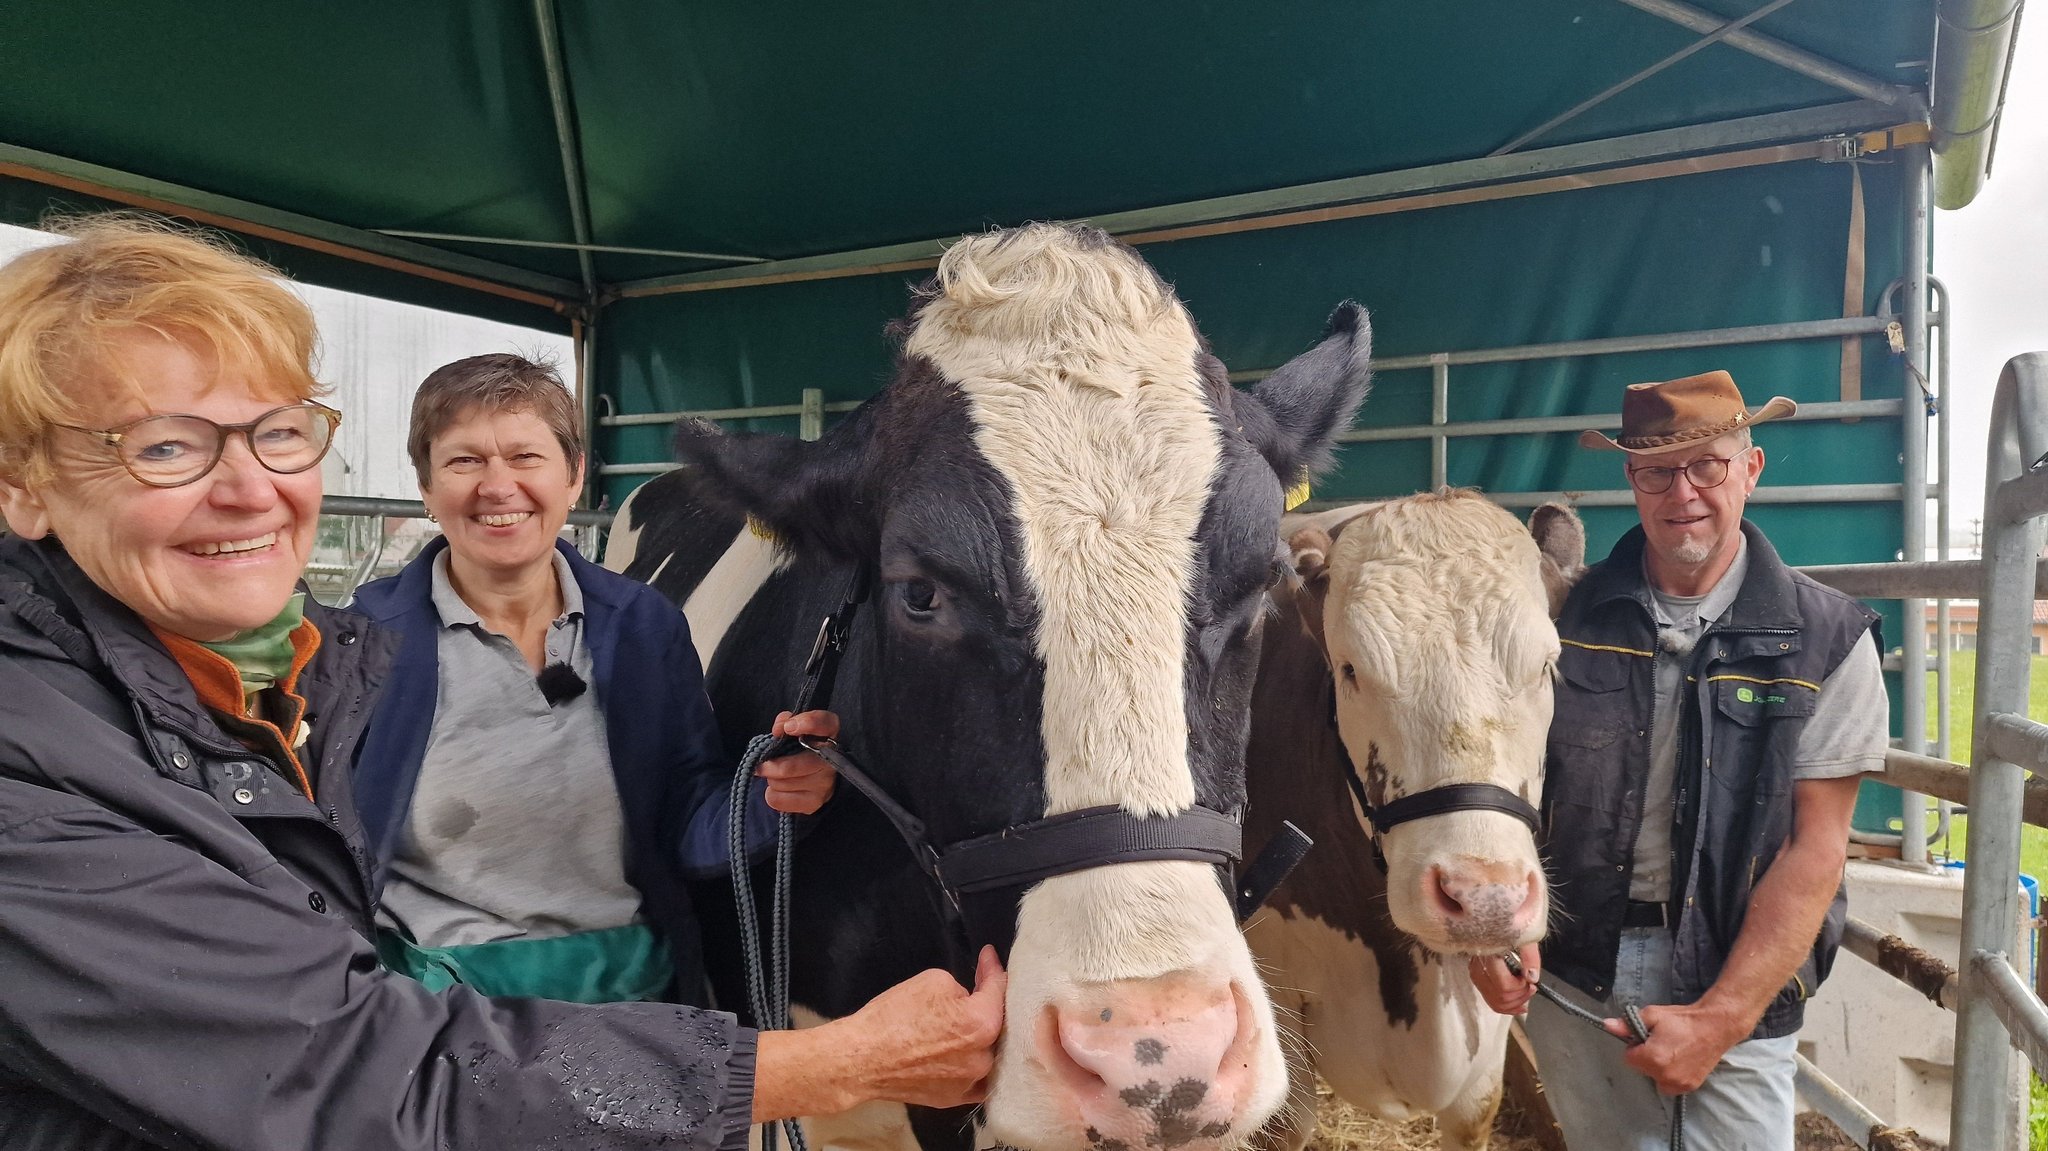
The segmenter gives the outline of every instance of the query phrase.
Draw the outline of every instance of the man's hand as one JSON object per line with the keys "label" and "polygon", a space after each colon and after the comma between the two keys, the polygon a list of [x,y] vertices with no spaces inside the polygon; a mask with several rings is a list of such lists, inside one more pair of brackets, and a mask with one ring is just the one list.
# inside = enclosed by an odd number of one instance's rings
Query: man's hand
{"label": "man's hand", "polygon": [[[1648,1040],[1631,1047],[1623,1057],[1630,1066],[1651,1079],[1663,1095],[1689,1094],[1700,1086],[1727,1050],[1748,1036],[1749,1030],[1718,1011],[1697,1005],[1648,1005],[1639,1009],[1644,1025],[1651,1031]],[[1635,1037],[1624,1020],[1611,1018],[1602,1021],[1607,1031],[1632,1043]]]}
{"label": "man's hand", "polygon": [[[767,781],[765,801],[770,808],[779,812],[806,815],[816,813],[833,794],[837,773],[825,760],[813,753],[805,752],[764,761],[755,774]],[[815,710],[795,715],[786,711],[779,714],[772,728],[773,736],[836,738],[840,725],[837,715],[829,711]]]}
{"label": "man's hand", "polygon": [[752,1119],[757,1123],[793,1116],[834,1114],[877,1099],[940,1108],[977,1103],[985,1098],[996,1042],[1001,1033],[1007,977],[992,948],[984,947],[979,957],[974,990],[970,993],[944,971],[929,969],[881,993],[853,1015],[804,1031],[761,1033]]}
{"label": "man's hand", "polygon": [[1468,964],[1471,979],[1488,1005],[1498,1013],[1508,1015],[1526,1015],[1528,1002],[1534,997],[1541,970],[1539,946],[1529,943],[1519,949],[1517,957],[1522,967],[1522,975],[1516,976],[1501,957],[1493,956],[1473,956]]}

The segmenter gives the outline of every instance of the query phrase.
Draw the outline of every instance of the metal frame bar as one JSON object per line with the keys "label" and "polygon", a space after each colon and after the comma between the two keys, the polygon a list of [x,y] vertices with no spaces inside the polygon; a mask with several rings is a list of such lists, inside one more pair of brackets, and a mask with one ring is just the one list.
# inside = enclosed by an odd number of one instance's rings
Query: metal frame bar
{"label": "metal frame bar", "polygon": [[[715,420],[786,417],[802,417],[806,412],[805,403],[764,405],[746,407],[641,413],[601,417],[598,422],[603,428],[671,424],[683,418],[697,418]],[[825,413],[844,413],[858,408],[861,401],[837,401],[823,404],[820,410]],[[805,389],[806,393],[820,389]]]}
{"label": "metal frame bar", "polygon": [[[1931,216],[1931,157],[1926,144],[1905,147],[1902,162],[1908,166],[1906,206],[1907,234],[1903,281],[1907,378],[1903,387],[1908,406],[1901,419],[1903,499],[1902,558],[1909,563],[1925,561],[1927,509],[1926,412],[1919,398],[1929,376],[1928,268]],[[1910,596],[1901,605],[1906,625],[1901,636],[1901,748],[1910,753],[1926,752],[1926,602]],[[1910,790],[1901,792],[1901,859],[1910,864],[1926,863],[1926,797]]]}
{"label": "metal frame bar", "polygon": [[0,175],[36,183],[241,233],[567,313],[581,294],[569,280],[234,198],[36,150],[0,143]]}
{"label": "metal frame bar", "polygon": [[[1979,561],[1967,560],[1927,561],[1805,566],[1798,569],[1812,578],[1857,598],[1887,599],[1908,597],[1973,599],[1981,589],[1983,567]],[[2048,559],[2036,564],[2035,598],[2048,598]]]}
{"label": "metal frame bar", "polygon": [[[1986,1004],[2009,1036],[2011,1046],[2018,1048],[2036,1069],[2048,1070],[2048,1010],[2014,970],[2004,953],[1977,951],[1970,962],[1971,983],[1966,1002],[1973,1000]],[[1959,1139],[1951,1145],[1963,1151],[1968,1147]]]}
{"label": "metal frame bar", "polygon": [[[1620,413],[1596,413],[1583,415],[1514,418],[1495,420],[1358,428],[1339,434],[1338,441],[1348,443],[1524,434],[1569,433],[1590,429],[1619,427]],[[1840,402],[1801,404],[1797,412],[1783,419],[1788,422],[1869,418],[1898,418],[1907,410],[1901,400],[1883,399]]]}
{"label": "metal frame bar", "polygon": [[[1848,317],[1844,318],[1604,338],[1373,359],[1372,366],[1377,373],[1431,367],[1439,354],[1450,367],[1637,352],[1676,350],[1810,339],[1832,339],[1883,333],[1888,321],[1882,317]],[[1265,368],[1230,373],[1232,383],[1253,382],[1274,370]]]}
{"label": "metal frame bar", "polygon": [[[322,499],[320,515],[377,518],[428,518],[428,513],[422,501],[339,495],[327,495]],[[568,523],[578,526],[602,526],[611,523],[612,513],[587,509],[574,509],[569,512]]]}
{"label": "metal frame bar", "polygon": [[594,312],[598,295],[598,287],[590,247],[592,238],[580,157],[580,146],[571,105],[554,0],[533,0],[533,10],[547,86],[584,296]]}
{"label": "metal frame bar", "polygon": [[2035,773],[2048,773],[2048,726],[2020,715],[2007,713],[1988,716],[1981,727],[1987,754]]}
{"label": "metal frame bar", "polygon": [[468,234],[381,228],[374,230],[379,234],[402,238],[524,248],[693,259],[741,264],[761,263],[766,261],[761,257],[593,243],[578,243],[480,236]]}
{"label": "metal frame bar", "polygon": [[[1947,760],[1907,753],[1897,749],[1887,751],[1883,774],[1871,774],[1864,777],[1866,781],[1903,789],[1908,788],[1952,802],[1966,803],[1969,797],[1971,775],[1969,767]],[[2024,782],[2019,816],[2022,822],[2032,826],[2048,828],[2048,780],[2030,779]]]}
{"label": "metal frame bar", "polygon": [[2026,789],[2022,766],[1993,754],[1990,744],[1999,739],[1993,716],[2026,714],[2031,661],[2029,625],[2044,527],[2041,519],[2013,513],[2041,511],[2009,497],[2015,485],[2030,485],[2033,465],[2048,451],[2048,353],[2033,353],[2009,361],[1994,392],[1987,450],[1983,586],[1978,631],[1974,761],[1969,797],[1972,814],[1970,865],[1966,870],[1961,953],[1970,959],[1958,1018],[1950,1145],[1960,1151],[1988,1151],[2003,1147],[2013,1123],[2007,1096],[2012,1041],[2027,1039],[2022,1031],[2008,1032],[2005,1013],[2013,1004],[2002,999],[2018,978],[1982,961],[2009,948],[2018,913],[2020,815]]}
{"label": "metal frame bar", "polygon": [[1872,1151],[1872,1133],[1888,1126],[1856,1098],[1824,1073],[1805,1056],[1794,1052],[1795,1081],[1799,1094],[1862,1149]]}
{"label": "metal frame bar", "polygon": [[[1936,276],[1927,276],[1931,302],[1936,304],[1928,319],[1930,334],[1938,332],[1938,356],[1935,380],[1936,484],[1942,495],[1937,502],[1936,560],[1947,563],[1951,544],[1951,472],[1950,359],[1951,331],[1949,326],[1950,302],[1945,285]],[[1943,595],[1936,598],[1936,651],[1937,728],[1934,755],[1944,760],[1952,756],[1952,719],[1950,703],[1953,669],[1951,597]],[[1948,814],[1946,801],[1941,813],[1945,821]]]}
{"label": "metal frame bar", "polygon": [[[1902,107],[1899,102],[1855,101],[1575,144],[1562,145],[1499,157],[1485,157],[1089,217],[1087,222],[1119,235],[1438,191],[1461,186],[1499,183],[1779,142],[1817,139],[1889,128],[1925,118],[1922,106]],[[713,269],[615,284],[616,297],[630,298],[682,291],[741,287],[803,279],[874,274],[926,267],[939,256],[950,237],[772,261],[743,268]]]}
{"label": "metal frame bar", "polygon": [[1636,86],[1760,19],[1790,4],[1794,0],[1770,0],[1770,2],[1746,15],[1726,22],[1703,37],[1577,104],[1490,152],[1491,157],[1513,152],[1614,97]]}
{"label": "metal frame bar", "polygon": [[1944,1009],[1953,1012],[1960,1002],[1961,975],[1937,956],[1914,946],[1901,937],[1880,930],[1866,921],[1850,916],[1845,922],[1842,943],[1843,948],[1893,977]]}
{"label": "metal frame bar", "polygon": [[[1865,99],[1900,106],[1918,99],[1918,90],[1885,82],[1814,53],[1793,46],[1769,36],[1745,29],[1725,36],[1727,45],[1789,70]],[[1631,7],[1701,33],[1710,33],[1723,23],[1726,18],[1674,0],[1620,0]]]}

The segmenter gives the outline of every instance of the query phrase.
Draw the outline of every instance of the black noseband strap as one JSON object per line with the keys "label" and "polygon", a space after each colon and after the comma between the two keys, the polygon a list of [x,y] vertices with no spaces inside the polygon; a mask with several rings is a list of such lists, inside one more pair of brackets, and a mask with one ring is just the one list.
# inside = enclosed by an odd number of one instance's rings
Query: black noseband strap
{"label": "black noseband strap", "polygon": [[1242,834],[1236,819],[1199,806],[1175,815],[1140,817],[1115,806],[1099,806],[1056,815],[947,846],[937,855],[936,876],[947,889],[962,894],[1022,885],[1092,867],[1145,860],[1183,860],[1227,867],[1240,858]]}
{"label": "black noseband strap", "polygon": [[1376,831],[1382,835],[1400,824],[1437,815],[1461,811],[1495,811],[1515,817],[1533,832],[1540,830],[1540,816],[1536,809],[1514,792],[1498,785],[1482,783],[1464,783],[1436,787],[1394,800],[1376,808],[1368,807],[1368,813]]}
{"label": "black noseband strap", "polygon": [[1235,818],[1200,806],[1175,815],[1142,817],[1115,806],[1094,807],[1052,816],[943,846],[932,843],[924,824],[835,746],[827,741],[803,740],[803,744],[831,764],[841,778],[871,801],[911,849],[920,867],[940,885],[956,909],[961,896],[1008,887],[1025,886],[1050,877],[1111,864],[1150,860],[1186,860],[1227,868],[1241,857],[1241,826]]}

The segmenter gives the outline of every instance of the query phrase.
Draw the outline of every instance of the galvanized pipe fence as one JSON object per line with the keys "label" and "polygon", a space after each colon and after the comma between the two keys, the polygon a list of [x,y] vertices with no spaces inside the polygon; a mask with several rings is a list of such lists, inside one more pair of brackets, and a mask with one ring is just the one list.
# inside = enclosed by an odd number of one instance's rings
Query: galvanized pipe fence
{"label": "galvanized pipe fence", "polygon": [[2048,497],[2048,353],[2032,353],[2009,361],[1994,392],[1987,456],[1982,588],[1979,611],[1973,754],[1969,807],[1972,817],[1961,946],[1964,972],[1958,1018],[1950,1145],[1960,1151],[2002,1151],[2017,1125],[2007,1093],[2012,1048],[2019,1045],[2038,1071],[2048,1070],[2048,1012],[2013,968],[2007,953],[2019,912],[2018,889],[2020,834],[2027,796],[2026,771],[2048,772],[2048,731],[2026,717],[2032,653],[2029,640]]}

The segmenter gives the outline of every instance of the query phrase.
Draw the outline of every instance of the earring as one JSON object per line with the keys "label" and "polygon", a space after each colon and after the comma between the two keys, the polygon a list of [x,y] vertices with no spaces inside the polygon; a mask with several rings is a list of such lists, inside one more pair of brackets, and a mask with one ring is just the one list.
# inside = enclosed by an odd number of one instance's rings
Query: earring
{"label": "earring", "polygon": [[438,519],[432,512],[427,513],[425,518],[431,523],[438,524]]}

